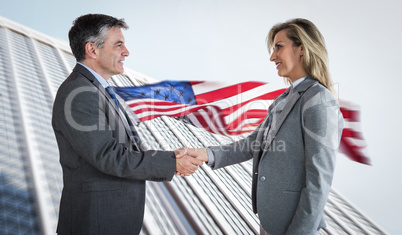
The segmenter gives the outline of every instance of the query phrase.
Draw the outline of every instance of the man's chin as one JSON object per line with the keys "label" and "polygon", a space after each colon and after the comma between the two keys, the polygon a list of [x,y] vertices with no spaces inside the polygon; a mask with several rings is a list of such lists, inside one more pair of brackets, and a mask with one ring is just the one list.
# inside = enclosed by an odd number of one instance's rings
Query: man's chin
{"label": "man's chin", "polygon": [[118,74],[120,74],[124,73],[124,68],[119,68],[118,70]]}

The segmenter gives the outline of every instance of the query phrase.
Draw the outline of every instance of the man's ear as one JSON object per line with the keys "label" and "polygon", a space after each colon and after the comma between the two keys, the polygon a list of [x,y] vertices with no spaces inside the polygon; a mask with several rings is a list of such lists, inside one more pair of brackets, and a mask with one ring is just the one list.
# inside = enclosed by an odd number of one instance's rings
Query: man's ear
{"label": "man's ear", "polygon": [[85,48],[86,56],[90,58],[95,59],[97,58],[97,48],[93,43],[89,42],[87,44],[86,42]]}

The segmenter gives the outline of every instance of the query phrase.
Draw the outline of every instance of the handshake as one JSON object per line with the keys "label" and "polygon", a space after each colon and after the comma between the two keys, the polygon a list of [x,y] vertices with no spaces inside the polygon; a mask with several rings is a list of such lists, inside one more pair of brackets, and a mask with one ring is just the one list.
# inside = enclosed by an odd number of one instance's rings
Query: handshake
{"label": "handshake", "polygon": [[184,176],[188,176],[194,173],[198,168],[198,166],[202,165],[203,163],[208,161],[208,157],[207,152],[205,148],[190,148],[184,147],[174,151],[174,152],[176,156],[176,173],[174,174],[184,177]]}

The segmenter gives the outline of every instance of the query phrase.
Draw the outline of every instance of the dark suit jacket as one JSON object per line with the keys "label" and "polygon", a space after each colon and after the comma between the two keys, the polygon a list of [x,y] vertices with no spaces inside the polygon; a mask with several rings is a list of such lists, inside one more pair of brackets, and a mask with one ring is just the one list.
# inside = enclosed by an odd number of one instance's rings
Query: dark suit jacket
{"label": "dark suit jacket", "polygon": [[[215,157],[214,169],[252,159],[253,163],[252,202],[254,212],[258,213],[261,224],[266,231],[273,235],[284,234],[316,234],[318,228],[325,227],[323,215],[326,202],[331,186],[336,159],[336,155],[343,127],[343,120],[337,101],[329,91],[314,79],[308,77],[289,94],[289,99],[275,122],[271,124],[271,129],[266,139],[264,138],[264,133],[268,125],[268,116],[253,133],[244,139],[225,146],[209,147]],[[266,140],[266,146],[262,143]]]}
{"label": "dark suit jacket", "polygon": [[57,232],[61,234],[138,234],[141,229],[143,220],[145,199],[145,180],[160,181],[171,180],[174,175],[176,167],[176,160],[173,152],[157,151],[141,151],[133,141],[135,130],[128,119],[130,127],[123,121],[115,104],[98,81],[86,68],[77,64],[73,71],[60,87],[54,102],[52,124],[58,144],[63,175],[64,186],[61,199]]}

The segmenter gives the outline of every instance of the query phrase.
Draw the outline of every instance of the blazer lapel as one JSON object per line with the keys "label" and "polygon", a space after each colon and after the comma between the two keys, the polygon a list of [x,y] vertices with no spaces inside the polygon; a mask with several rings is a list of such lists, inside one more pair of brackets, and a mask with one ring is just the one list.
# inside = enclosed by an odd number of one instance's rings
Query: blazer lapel
{"label": "blazer lapel", "polygon": [[283,123],[286,119],[296,103],[302,95],[307,89],[313,85],[318,83],[318,81],[308,76],[305,80],[298,85],[289,95],[290,95],[290,97],[276,121],[272,123],[267,138],[266,146],[264,148],[264,152],[268,150],[273,140],[281,127]]}
{"label": "blazer lapel", "polygon": [[[260,125],[256,131],[257,131],[257,135],[255,140],[257,145],[262,147],[263,149],[264,139],[264,134],[266,130],[268,127],[270,121],[271,120],[269,119],[273,117],[269,114],[271,113],[273,108],[280,99],[287,94],[288,90],[286,90],[283,94],[279,95],[271,105],[269,106],[268,110],[268,114],[264,120]],[[254,172],[256,172],[258,167],[258,163],[261,157],[263,152],[261,151],[254,151],[253,157],[254,161],[253,168],[254,166]]]}
{"label": "blazer lapel", "polygon": [[267,128],[270,121],[270,113],[271,113],[273,108],[276,104],[276,102],[284,96],[289,91],[287,90],[276,98],[274,102],[269,106],[268,110],[268,114],[262,123],[259,127],[258,133],[256,139],[259,143],[262,143],[264,139],[264,133],[266,129]]}
{"label": "blazer lapel", "polygon": [[127,114],[126,110],[127,106],[122,101],[120,97],[116,94],[116,97],[118,101],[121,112],[120,111],[118,107],[116,105],[114,101],[102,86],[99,84],[101,86],[97,88],[99,89],[103,95],[105,95],[108,101],[110,106],[113,107],[113,108],[119,117],[125,128],[125,130],[132,143],[136,146],[137,150],[139,150],[139,148],[138,144],[139,138],[137,135],[136,131],[132,122],[129,115]]}
{"label": "blazer lapel", "polygon": [[[129,107],[122,99],[117,93],[116,95],[117,99],[120,107],[121,107],[121,110],[125,116],[127,123],[123,120],[124,123],[129,125],[128,126],[126,129],[126,130],[132,141],[136,146],[138,150],[139,149],[137,143],[138,143],[140,139],[138,135],[135,127],[134,124],[131,119],[131,114],[130,116],[127,112],[127,110],[131,109]],[[137,125],[140,123],[138,118],[135,115],[133,116]],[[118,112],[120,116],[120,114],[122,113]]]}
{"label": "blazer lapel", "polygon": [[[138,126],[140,124],[140,120],[139,119],[136,115],[136,114],[132,112],[131,111],[129,115],[129,113],[126,111],[131,109],[130,108],[120,96],[116,93],[116,97],[119,103],[120,107],[122,107],[122,110],[126,117],[128,118],[130,126]],[[134,120],[134,123],[131,119],[131,116]]]}
{"label": "blazer lapel", "polygon": [[[78,64],[77,64],[74,70],[79,72],[85,76],[88,80],[90,80],[99,91],[106,99],[109,103],[109,106],[113,107],[113,108],[119,117],[123,124],[125,128],[125,130],[127,134],[133,143],[136,145],[137,149],[139,149],[137,145],[137,140],[138,142],[139,138],[135,138],[134,134],[135,130],[131,129],[132,123],[130,119],[126,113],[125,109],[122,109],[122,110],[126,116],[126,118],[123,117],[121,112],[119,110],[114,101],[99,82],[93,75],[93,74],[84,67]],[[117,98],[120,105],[122,103],[119,96],[119,98]],[[118,97],[117,93],[116,96]]]}
{"label": "blazer lapel", "polygon": [[265,152],[270,146],[274,138],[285,120],[295,104],[300,97],[299,93],[297,92],[291,92],[290,97],[284,107],[282,111],[276,121],[271,123],[270,131],[268,132],[267,139],[267,144],[264,148]]}
{"label": "blazer lapel", "polygon": [[259,141],[257,142],[262,143],[265,129],[267,128],[269,119],[269,115],[267,115],[265,119],[263,121],[259,127],[259,129],[257,131],[256,141]]}
{"label": "blazer lapel", "polygon": [[[261,123],[256,131],[257,131],[257,135],[255,141],[255,145],[260,146],[262,146],[264,138],[264,132],[268,126],[269,120],[269,116],[268,114],[262,123]],[[258,164],[262,155],[262,151],[253,151],[253,174],[256,172],[258,172]]]}

